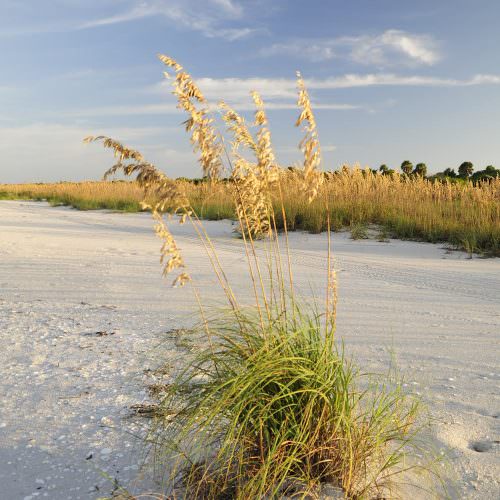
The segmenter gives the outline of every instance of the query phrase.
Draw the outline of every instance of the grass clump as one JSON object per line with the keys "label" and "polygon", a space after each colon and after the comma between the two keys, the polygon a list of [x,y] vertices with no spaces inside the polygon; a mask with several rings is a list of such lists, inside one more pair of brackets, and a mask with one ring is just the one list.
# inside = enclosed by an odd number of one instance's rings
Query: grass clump
{"label": "grass clump", "polygon": [[172,478],[182,478],[182,488],[176,491],[180,498],[271,498],[316,496],[325,483],[338,487],[347,498],[384,498],[393,491],[396,475],[411,468],[428,470],[406,459],[422,451],[415,438],[420,428],[416,423],[420,408],[419,400],[405,393],[398,382],[385,378],[365,380],[363,390],[359,386],[363,377],[333,343],[333,330],[325,331],[319,317],[304,316],[298,307],[294,318],[286,321],[276,318],[265,324],[264,332],[256,318],[239,315],[239,320],[210,326],[212,345],[195,356],[174,382],[161,407],[169,417],[175,409],[175,418],[159,419],[160,430],[158,441],[170,464],[174,461]]}
{"label": "grass clump", "polygon": [[355,240],[364,239],[368,239],[368,228],[366,224],[358,222],[351,222],[350,228],[351,238],[351,239]]}
{"label": "grass clump", "polygon": [[[177,484],[182,498],[235,499],[315,495],[322,484],[331,483],[350,499],[383,495],[392,488],[392,478],[420,464],[409,464],[406,459],[415,455],[417,448],[419,402],[403,392],[400,385],[384,377],[372,384],[360,384],[359,374],[335,342],[337,290],[330,238],[331,225],[344,224],[352,213],[361,224],[370,206],[356,205],[351,198],[351,207],[331,208],[327,176],[320,170],[321,152],[313,110],[301,75],[297,79],[300,114],[296,124],[305,130],[301,144],[303,167],[294,171],[280,167],[275,158],[263,102],[256,92],[251,93],[257,110],[250,124],[224,102],[220,105],[223,121],[232,139],[227,152],[223,135],[217,131],[208,103],[190,75],[174,59],[161,55],[160,60],[174,73],[173,90],[179,105],[188,115],[185,125],[207,181],[195,184],[171,179],[135,151],[106,136],[88,137],[85,142],[101,141],[118,159],[104,177],[120,172],[136,176],[136,187],[142,191],[140,207],[150,211],[156,224],[155,231],[162,241],[160,256],[165,276],[173,274],[175,286],[191,285],[203,325],[197,334],[179,334],[175,343],[184,352],[178,374],[160,389],[161,403],[157,420],[157,443],[164,457],[163,465],[172,469],[167,489],[171,492]],[[299,304],[296,296],[287,230],[312,221],[311,231],[327,230],[327,263],[322,309]],[[179,214],[181,223],[190,222],[199,237],[230,310],[223,320],[208,321],[209,314],[170,229],[166,214]],[[217,217],[231,213],[235,215],[246,256],[252,301],[250,305],[239,300],[199,216]],[[363,175],[355,171],[354,178],[361,193]],[[292,203],[289,193],[302,193],[299,202]],[[255,239],[265,239],[257,249]]]}

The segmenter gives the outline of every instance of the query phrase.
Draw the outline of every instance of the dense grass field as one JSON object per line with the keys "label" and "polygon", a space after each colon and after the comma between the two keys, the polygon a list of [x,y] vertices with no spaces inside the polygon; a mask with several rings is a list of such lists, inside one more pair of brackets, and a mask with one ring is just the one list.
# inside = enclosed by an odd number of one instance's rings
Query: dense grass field
{"label": "dense grass field", "polygon": [[[325,174],[326,179],[317,198],[310,204],[303,193],[300,175],[291,171],[281,178],[283,203],[289,230],[326,231],[327,221],[324,205],[328,204],[331,224],[334,230],[349,228],[363,235],[363,226],[376,223],[381,229],[381,236],[436,242],[446,242],[458,249],[490,255],[500,256],[500,178],[482,184],[434,182],[418,177],[376,175],[367,170],[345,168],[339,172]],[[45,200],[54,205],[67,205],[81,210],[108,209],[132,212],[141,210],[142,191],[135,182],[117,181],[40,184],[0,184],[0,199],[26,199]],[[234,217],[233,187],[230,182],[194,182],[180,178],[177,182],[187,194],[192,206],[201,218],[214,220]],[[283,227],[280,196],[277,192],[273,201],[278,227]]]}

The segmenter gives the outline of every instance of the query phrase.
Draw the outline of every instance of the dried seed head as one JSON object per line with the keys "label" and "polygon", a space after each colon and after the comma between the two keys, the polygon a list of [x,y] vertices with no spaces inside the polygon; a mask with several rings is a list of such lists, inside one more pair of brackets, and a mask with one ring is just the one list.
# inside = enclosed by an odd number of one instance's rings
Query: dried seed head
{"label": "dried seed head", "polygon": [[328,288],[327,292],[329,295],[329,306],[330,310],[327,313],[327,321],[329,321],[331,325],[335,325],[336,321],[337,308],[338,296],[338,288],[336,270],[332,267],[329,271],[328,284]]}
{"label": "dried seed head", "polygon": [[184,123],[187,131],[191,132],[191,142],[195,152],[200,152],[200,156],[199,160],[201,164],[204,176],[211,178],[219,178],[222,171],[222,165],[221,156],[223,148],[220,139],[213,126],[213,119],[209,117],[207,107],[198,108],[197,104],[206,105],[206,100],[201,91],[192,78],[176,61],[169,57],[161,54],[159,58],[163,63],[175,70],[176,74],[173,84],[174,89],[173,94],[177,97],[178,103],[178,108],[183,110],[190,116]]}
{"label": "dried seed head", "polygon": [[[278,169],[272,149],[270,132],[267,127],[267,118],[265,114],[263,101],[257,92],[252,92],[252,97],[256,106],[255,120],[254,125],[258,127],[257,140],[251,134],[243,118],[224,102],[219,103],[223,113],[223,119],[232,135],[232,151],[235,160],[231,176],[235,190],[235,199],[236,211],[240,224],[239,231],[253,238],[258,238],[268,234],[271,227],[270,223],[272,207],[271,198],[271,187],[278,179]],[[239,153],[239,148],[242,144],[254,153],[257,163],[250,162]]]}
{"label": "dried seed head", "polygon": [[256,152],[257,146],[253,137],[248,128],[244,119],[225,102],[222,101],[218,104],[222,111],[222,117],[228,129],[232,134],[233,138],[231,142],[233,153],[237,155],[240,145],[246,146],[253,151]]}
{"label": "dried seed head", "polygon": [[[155,232],[163,241],[161,252],[161,263],[164,264],[163,275],[185,267],[184,262],[174,239],[163,219],[163,213],[167,210],[174,212],[181,212],[185,217],[191,214],[189,203],[185,194],[181,191],[180,184],[169,178],[150,163],[146,162],[140,153],[124,146],[120,143],[108,137],[102,136],[94,137],[90,136],[84,139],[86,143],[102,141],[105,148],[113,149],[115,156],[119,157],[118,162],[105,172],[105,179],[119,171],[128,176],[136,173],[136,181],[145,194],[141,203],[141,208],[151,210],[153,216],[156,221]],[[190,277],[185,273],[181,273],[174,282],[175,285],[184,285]]]}
{"label": "dried seed head", "polygon": [[321,154],[315,119],[311,106],[310,99],[303,80],[301,74],[297,71],[297,83],[299,92],[298,105],[302,110],[296,122],[296,126],[304,125],[305,135],[299,146],[302,151],[304,156],[303,169],[303,182],[304,188],[308,194],[308,199],[310,203],[317,195],[320,187],[323,182],[324,177],[318,169],[321,163]]}
{"label": "dried seed head", "polygon": [[236,213],[240,224],[239,231],[244,234],[253,238],[259,238],[267,234],[270,229],[270,220],[271,204],[268,187],[266,184],[265,179],[259,176],[259,170],[256,164],[251,163],[243,158],[238,157],[235,162],[231,178],[235,189],[235,199]]}
{"label": "dried seed head", "polygon": [[[159,238],[161,238],[163,242],[160,252],[160,261],[163,265],[163,277],[175,270],[180,269],[185,267],[184,262],[176,243],[168,227],[165,223],[161,214],[157,213],[153,213],[153,216],[156,221],[155,232]],[[183,272],[175,278],[173,285],[176,286],[178,285],[183,286],[190,278],[187,273]]]}
{"label": "dried seed head", "polygon": [[173,59],[167,56],[162,54],[158,54],[158,57],[166,66],[171,67],[177,72],[181,71],[183,69],[181,65],[179,64]]}
{"label": "dried seed head", "polygon": [[124,146],[119,142],[109,137],[105,136],[89,136],[83,139],[84,143],[89,143],[98,141],[102,141],[105,148],[113,149],[114,152],[114,156],[119,158],[119,164],[125,160],[134,160],[140,162],[144,160],[142,154],[135,150],[128,148]]}
{"label": "dried seed head", "polygon": [[275,166],[276,162],[275,156],[272,148],[271,135],[268,126],[268,120],[264,108],[264,104],[261,97],[257,92],[253,91],[251,94],[256,107],[255,118],[255,125],[259,127],[257,134],[257,148],[256,153],[259,167],[262,171],[262,175],[266,175],[266,171]]}

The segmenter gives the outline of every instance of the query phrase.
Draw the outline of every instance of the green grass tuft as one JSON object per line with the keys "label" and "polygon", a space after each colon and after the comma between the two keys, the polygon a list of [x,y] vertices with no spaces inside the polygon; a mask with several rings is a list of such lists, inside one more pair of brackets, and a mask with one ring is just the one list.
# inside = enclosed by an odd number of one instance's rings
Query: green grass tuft
{"label": "green grass tuft", "polygon": [[422,453],[419,440],[421,407],[420,401],[403,390],[401,382],[393,378],[362,375],[332,343],[333,333],[325,336],[319,316],[308,317],[297,310],[296,320],[275,319],[267,323],[264,335],[260,323],[249,316],[238,315],[237,321],[210,325],[211,346],[194,355],[183,371],[175,379],[162,403],[165,418],[159,417],[157,442],[163,462],[172,468],[172,477],[180,479],[183,486],[179,498],[253,498],[316,495],[322,484],[329,483],[342,489],[347,498],[378,498],[391,492],[398,474],[410,468],[432,474],[432,467],[406,461],[411,457]]}

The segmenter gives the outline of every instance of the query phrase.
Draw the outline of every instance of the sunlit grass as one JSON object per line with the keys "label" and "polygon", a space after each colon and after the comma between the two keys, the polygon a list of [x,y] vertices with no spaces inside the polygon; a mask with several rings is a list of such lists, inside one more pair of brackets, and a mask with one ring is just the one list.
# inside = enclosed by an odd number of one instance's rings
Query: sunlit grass
{"label": "sunlit grass", "polygon": [[[170,485],[183,484],[176,492],[179,498],[207,499],[224,498],[316,498],[324,484],[334,485],[349,498],[387,498],[396,495],[399,476],[411,470],[429,476],[436,475],[436,455],[420,436],[424,423],[420,400],[403,390],[401,380],[390,374],[376,377],[363,374],[345,357],[342,349],[332,344],[333,331],[325,332],[320,317],[303,315],[309,308],[301,305],[288,320],[274,316],[262,326],[256,317],[239,314],[237,322],[232,315],[209,325],[211,343],[208,347],[196,331],[191,333],[196,347],[183,363],[185,367],[167,388],[163,397],[153,433],[157,449],[157,462],[171,472]],[[431,489],[433,482],[426,478],[418,486]]]}
{"label": "sunlit grass", "polygon": [[[480,184],[465,183],[453,184],[429,181],[418,177],[409,179],[402,176],[384,176],[358,169],[344,169],[339,173],[327,174],[318,197],[310,203],[300,189],[300,182],[292,171],[283,180],[283,200],[275,192],[272,199],[278,229],[283,229],[281,201],[285,210],[289,231],[298,229],[314,232],[321,232],[327,230],[327,215],[324,206],[327,199],[331,226],[334,230],[377,224],[391,237],[433,242],[447,242],[457,248],[470,252],[482,252],[492,255],[500,255],[500,178]],[[103,209],[134,211],[141,210],[142,191],[135,182],[91,182],[73,183],[0,185],[0,199],[47,199],[50,203],[68,205],[82,210]],[[209,183],[178,180],[179,184],[188,197],[191,205],[201,219],[215,220],[236,217],[230,182]]]}

